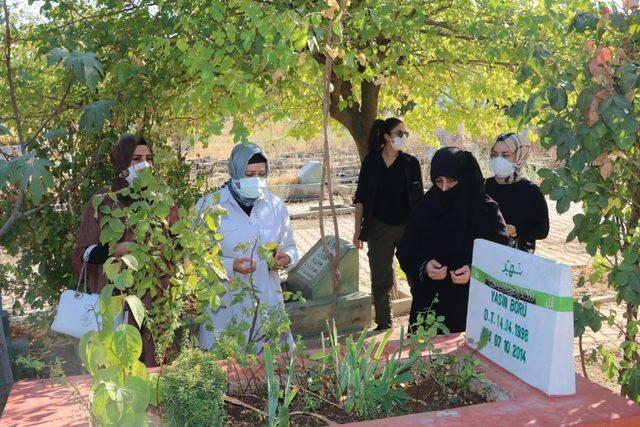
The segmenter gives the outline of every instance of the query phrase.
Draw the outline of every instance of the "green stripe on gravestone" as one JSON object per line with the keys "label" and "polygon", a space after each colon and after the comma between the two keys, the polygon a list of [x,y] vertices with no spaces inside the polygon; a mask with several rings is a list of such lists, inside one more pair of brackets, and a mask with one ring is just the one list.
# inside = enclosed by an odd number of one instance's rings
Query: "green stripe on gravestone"
{"label": "green stripe on gravestone", "polygon": [[565,296],[558,296],[530,289],[515,285],[499,280],[474,266],[473,265],[471,274],[473,278],[486,285],[498,291],[513,297],[519,299],[529,302],[541,307],[560,312],[573,312],[573,298]]}

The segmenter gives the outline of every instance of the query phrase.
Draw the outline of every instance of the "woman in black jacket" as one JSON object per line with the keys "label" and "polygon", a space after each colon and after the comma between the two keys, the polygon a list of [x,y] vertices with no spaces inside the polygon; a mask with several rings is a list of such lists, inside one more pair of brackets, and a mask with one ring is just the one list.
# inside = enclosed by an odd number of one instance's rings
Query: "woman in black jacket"
{"label": "woman in black jacket", "polygon": [[485,184],[487,194],[497,202],[506,222],[509,235],[514,239],[516,247],[524,252],[535,253],[536,240],[547,238],[549,231],[549,215],[546,201],[537,185],[524,178],[523,169],[532,149],[519,134],[506,133],[497,137],[491,151],[491,160],[490,164],[495,176],[487,179]]}
{"label": "woman in black jacket", "polygon": [[359,249],[363,249],[363,242],[368,241],[368,255],[371,273],[372,294],[375,312],[376,331],[390,328],[392,324],[390,301],[390,292],[394,283],[393,258],[397,245],[401,239],[412,208],[423,195],[422,177],[419,163],[416,158],[402,151],[408,136],[404,123],[395,117],[384,120],[375,120],[369,134],[369,152],[362,162],[356,193],[354,198],[355,210],[355,230],[352,243]]}
{"label": "woman in black jacket", "polygon": [[[397,251],[397,257],[402,268],[410,278],[412,301],[409,327],[413,330],[419,314],[425,313],[431,307],[437,314],[445,317],[444,323],[451,333],[465,331],[471,265],[474,240],[480,238],[503,244],[511,244],[506,229],[506,225],[496,203],[485,194],[483,178],[478,163],[471,153],[451,146],[436,151],[431,164],[431,178],[433,185],[414,209]],[[432,302],[437,294],[437,302]]]}

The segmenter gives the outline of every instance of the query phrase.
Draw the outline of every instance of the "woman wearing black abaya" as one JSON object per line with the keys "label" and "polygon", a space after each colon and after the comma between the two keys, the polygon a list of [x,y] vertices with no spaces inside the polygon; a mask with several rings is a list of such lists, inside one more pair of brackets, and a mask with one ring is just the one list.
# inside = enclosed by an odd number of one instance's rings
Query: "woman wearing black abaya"
{"label": "woman wearing black abaya", "polygon": [[403,270],[410,278],[413,299],[410,316],[410,328],[417,320],[418,314],[423,313],[428,309],[437,294],[439,299],[431,308],[439,315],[445,316],[444,322],[450,332],[460,332],[465,330],[473,245],[475,239],[480,238],[503,244],[510,243],[505,223],[496,203],[485,194],[483,179],[478,163],[471,153],[454,147],[447,147],[436,151],[431,164],[431,179],[434,184],[412,212],[411,217],[397,251],[397,257]]}

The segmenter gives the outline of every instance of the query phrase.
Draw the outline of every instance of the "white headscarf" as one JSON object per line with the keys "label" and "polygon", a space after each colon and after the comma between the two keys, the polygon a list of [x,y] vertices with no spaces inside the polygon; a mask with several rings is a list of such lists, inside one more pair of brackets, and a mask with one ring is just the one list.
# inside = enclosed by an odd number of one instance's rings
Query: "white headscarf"
{"label": "white headscarf", "polygon": [[491,149],[492,151],[494,149],[496,144],[503,141],[509,148],[514,155],[513,165],[515,166],[513,175],[503,179],[504,183],[511,183],[516,182],[524,178],[523,173],[523,169],[531,153],[531,146],[526,143],[526,134],[505,133],[497,137],[496,140]]}

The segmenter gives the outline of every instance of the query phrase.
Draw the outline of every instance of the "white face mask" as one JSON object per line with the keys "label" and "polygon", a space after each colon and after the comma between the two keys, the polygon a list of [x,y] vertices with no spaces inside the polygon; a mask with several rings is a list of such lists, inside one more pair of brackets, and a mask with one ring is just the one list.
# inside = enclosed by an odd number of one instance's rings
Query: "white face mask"
{"label": "white face mask", "polygon": [[490,162],[490,167],[497,177],[502,178],[507,178],[511,176],[515,173],[515,165],[509,161],[500,156],[493,158]]}
{"label": "white face mask", "polygon": [[405,136],[400,137],[396,136],[392,139],[391,145],[394,150],[398,151],[402,150],[402,149],[406,143],[407,139]]}
{"label": "white face mask", "polygon": [[249,199],[256,199],[261,196],[263,192],[267,186],[267,182],[266,178],[254,177],[248,177],[237,180],[238,186],[237,190],[239,195],[244,198]]}
{"label": "white face mask", "polygon": [[151,166],[152,165],[145,161],[144,161],[131,166],[126,170],[130,173],[125,178],[130,185],[133,181],[138,175],[138,171],[142,170]]}

